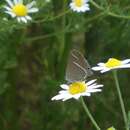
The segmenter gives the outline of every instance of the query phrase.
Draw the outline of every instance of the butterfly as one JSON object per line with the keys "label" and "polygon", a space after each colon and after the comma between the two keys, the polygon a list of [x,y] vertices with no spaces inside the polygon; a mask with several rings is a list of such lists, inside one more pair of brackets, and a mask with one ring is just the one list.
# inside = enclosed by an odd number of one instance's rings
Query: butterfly
{"label": "butterfly", "polygon": [[68,62],[66,70],[66,74],[65,79],[70,83],[78,81],[83,81],[88,77],[92,75],[93,73],[89,64],[83,55],[78,51],[74,49],[74,50],[71,51],[68,59]]}

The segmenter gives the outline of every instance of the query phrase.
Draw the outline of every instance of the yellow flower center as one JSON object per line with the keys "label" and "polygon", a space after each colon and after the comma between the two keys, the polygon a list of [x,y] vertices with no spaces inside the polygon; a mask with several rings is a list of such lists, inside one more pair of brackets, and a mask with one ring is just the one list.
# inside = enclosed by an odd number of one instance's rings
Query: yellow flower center
{"label": "yellow flower center", "polygon": [[81,7],[83,4],[83,0],[76,0],[74,1],[76,6]]}
{"label": "yellow flower center", "polygon": [[115,130],[115,128],[113,127],[111,127],[106,130]]}
{"label": "yellow flower center", "polygon": [[16,16],[26,16],[27,14],[27,7],[25,5],[21,4],[16,4],[14,7],[13,5],[12,12],[16,14]]}
{"label": "yellow flower center", "polygon": [[86,91],[87,87],[85,83],[86,82],[75,82],[69,85],[69,90],[70,94],[74,95],[75,94],[81,93]]}
{"label": "yellow flower center", "polygon": [[106,67],[111,68],[118,66],[122,65],[121,64],[121,61],[114,58],[110,58],[105,64]]}

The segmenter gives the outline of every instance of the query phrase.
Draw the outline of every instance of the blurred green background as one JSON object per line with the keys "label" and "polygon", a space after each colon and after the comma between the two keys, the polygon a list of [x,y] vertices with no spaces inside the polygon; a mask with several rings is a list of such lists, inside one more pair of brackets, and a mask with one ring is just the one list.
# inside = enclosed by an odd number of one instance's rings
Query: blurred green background
{"label": "blurred green background", "polygon": [[[104,8],[99,8],[94,3],[90,1],[90,6],[91,10],[85,13],[76,13],[69,10],[69,3],[72,1],[62,0],[51,0],[49,3],[44,0],[37,0],[37,5],[40,9],[39,12],[33,15],[33,21],[25,25],[19,23],[4,13],[2,6],[7,3],[3,0],[0,4],[1,9],[0,24],[0,130],[93,130],[95,129],[86,115],[79,101],[74,100],[72,99],[65,102],[57,101],[51,101],[51,98],[56,95],[60,88],[60,84],[65,83],[65,72],[68,56],[71,49],[75,48],[81,51],[88,60],[91,66],[95,66],[98,62],[104,61],[105,63],[108,58],[113,57],[121,59],[125,59],[130,57],[130,4],[129,0],[97,0],[96,3]],[[94,94],[90,97],[85,97],[86,102],[95,119],[103,130],[106,130],[108,127],[113,126],[119,130],[123,130],[125,129],[119,102],[113,79],[111,72],[103,74],[97,74],[93,77],[99,78],[98,82],[104,84],[103,93]],[[130,109],[130,70],[128,69],[118,71],[119,80],[127,112],[127,114]],[[32,1],[30,0],[25,0],[25,3]],[[3,18],[8,18],[8,20],[3,20]]]}

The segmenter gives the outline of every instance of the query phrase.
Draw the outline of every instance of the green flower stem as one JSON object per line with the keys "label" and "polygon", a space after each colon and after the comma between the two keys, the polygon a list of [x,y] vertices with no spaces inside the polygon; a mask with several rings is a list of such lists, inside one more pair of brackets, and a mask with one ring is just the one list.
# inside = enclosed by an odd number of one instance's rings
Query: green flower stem
{"label": "green flower stem", "polygon": [[104,10],[104,8],[103,7],[99,5],[95,2],[92,0],[90,0],[90,3],[98,9],[100,10]]}
{"label": "green flower stem", "polygon": [[117,70],[113,71],[113,74],[115,82],[118,95],[120,103],[123,116],[125,125],[126,126],[126,130],[129,130],[127,118],[126,112],[125,108],[124,103],[121,92],[118,79],[117,75],[117,71],[115,71]]}
{"label": "green flower stem", "polygon": [[68,9],[66,10],[65,10],[59,14],[55,16],[51,16],[51,17],[45,19],[45,18],[40,20],[34,21],[31,22],[36,23],[41,23],[46,22],[53,21],[58,19],[71,12],[71,11],[72,10]]}
{"label": "green flower stem", "polygon": [[[116,14],[107,9],[106,11],[106,8],[103,7],[98,4],[95,1],[92,0],[90,0],[90,2],[95,7],[100,10],[103,11],[108,15],[116,18],[119,18],[120,19],[121,18],[121,19],[130,19],[130,16],[120,15],[120,14]],[[107,11],[107,12],[106,12]]]}
{"label": "green flower stem", "polygon": [[97,124],[95,120],[91,114],[89,110],[82,97],[81,98],[81,102],[84,109],[86,113],[95,127],[97,130],[101,130],[99,126]]}

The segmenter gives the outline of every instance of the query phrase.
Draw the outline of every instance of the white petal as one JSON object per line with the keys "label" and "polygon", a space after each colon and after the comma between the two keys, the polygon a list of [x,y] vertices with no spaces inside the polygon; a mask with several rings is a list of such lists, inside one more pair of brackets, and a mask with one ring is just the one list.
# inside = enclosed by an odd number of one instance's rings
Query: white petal
{"label": "white petal", "polygon": [[95,82],[97,79],[93,79],[95,80],[92,80],[86,83],[88,86]]}
{"label": "white petal", "polygon": [[102,73],[104,73],[111,70],[112,69],[106,68],[105,69],[100,71]]}
{"label": "white petal", "polygon": [[103,67],[106,66],[104,65],[106,64],[99,62],[101,63],[96,64]]}
{"label": "white petal", "polygon": [[116,68],[130,68],[130,64],[124,64],[126,65],[122,65]]}
{"label": "white petal", "polygon": [[130,62],[130,59],[125,59],[127,60],[123,60],[122,63],[122,64],[126,64]]}
{"label": "white petal", "polygon": [[73,98],[78,99],[80,99],[78,98],[82,95],[81,94],[77,94],[73,96]]}
{"label": "white petal", "polygon": [[83,94],[81,95],[83,96],[91,96],[91,93],[87,92]]}
{"label": "white petal", "polygon": [[17,16],[17,20],[20,24],[21,20],[19,17],[18,18]]}
{"label": "white petal", "polygon": [[27,20],[31,20],[33,19],[29,16],[25,16]]}
{"label": "white petal", "polygon": [[18,0],[14,0],[14,4],[16,5],[19,1]]}
{"label": "white petal", "polygon": [[13,17],[17,16],[13,13],[9,11],[6,11],[4,12],[12,16]]}
{"label": "white petal", "polygon": [[34,13],[39,11],[39,9],[37,8],[32,8],[28,10],[28,13]]}
{"label": "white petal", "polygon": [[12,9],[7,6],[4,6],[5,9],[9,11],[12,11]]}
{"label": "white petal", "polygon": [[64,98],[63,95],[59,94],[60,95],[57,95],[50,99],[53,100],[60,100]]}
{"label": "white petal", "polygon": [[19,3],[23,4],[23,0],[19,0]]}
{"label": "white petal", "polygon": [[68,93],[67,95],[65,94],[59,94],[55,96],[50,100],[60,100],[66,97],[68,97]]}
{"label": "white petal", "polygon": [[51,100],[63,100],[61,99],[65,100],[63,99],[68,99],[72,97],[73,96],[68,93],[61,93],[63,94],[59,94],[53,97]]}
{"label": "white petal", "polygon": [[90,85],[87,87],[95,86],[98,84],[96,83],[94,83]]}
{"label": "white petal", "polygon": [[71,96],[73,95],[67,94],[63,94],[65,95],[61,94],[63,95],[63,100],[61,101],[65,101],[73,97]]}
{"label": "white petal", "polygon": [[130,64],[125,64],[123,65],[122,65],[111,68],[111,70],[124,68],[130,68]]}
{"label": "white petal", "polygon": [[13,7],[13,2],[10,0],[6,0],[6,1],[10,7]]}
{"label": "white petal", "polygon": [[105,69],[107,67],[96,66],[98,67],[92,67],[92,70],[97,71]]}
{"label": "white petal", "polygon": [[103,85],[93,85],[88,87],[90,88],[88,89],[91,89],[103,87]]}
{"label": "white petal", "polygon": [[24,21],[22,22],[27,23],[27,19],[24,17],[19,18],[22,20],[20,21]]}
{"label": "white petal", "polygon": [[68,91],[64,90],[59,91],[60,94],[68,94]]}
{"label": "white petal", "polygon": [[32,1],[32,2],[26,5],[28,9],[32,8],[36,3],[36,1]]}
{"label": "white petal", "polygon": [[64,89],[69,89],[69,86],[65,84],[60,85],[60,87]]}
{"label": "white petal", "polygon": [[65,101],[73,97],[71,96],[69,96],[65,98],[61,101]]}
{"label": "white petal", "polygon": [[103,90],[99,89],[91,89],[87,91],[90,93],[97,92],[101,92]]}

